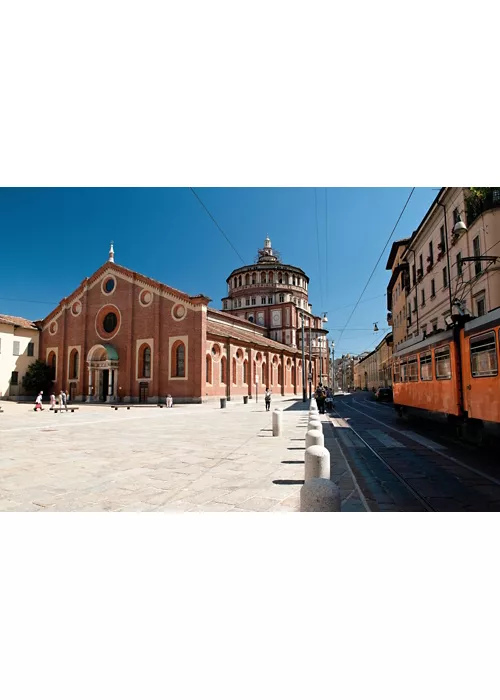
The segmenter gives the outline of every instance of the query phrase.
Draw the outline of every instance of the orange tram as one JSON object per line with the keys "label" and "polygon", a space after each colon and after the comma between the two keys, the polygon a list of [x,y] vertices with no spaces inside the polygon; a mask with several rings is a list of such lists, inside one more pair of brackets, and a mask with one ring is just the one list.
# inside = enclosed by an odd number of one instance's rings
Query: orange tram
{"label": "orange tram", "polygon": [[500,437],[500,378],[498,370],[500,357],[500,308],[467,322],[463,326],[436,333],[426,339],[418,341],[408,341],[393,355],[393,394],[394,406],[399,415],[404,418],[416,415],[445,420],[455,426],[460,437],[480,444],[488,434]]}

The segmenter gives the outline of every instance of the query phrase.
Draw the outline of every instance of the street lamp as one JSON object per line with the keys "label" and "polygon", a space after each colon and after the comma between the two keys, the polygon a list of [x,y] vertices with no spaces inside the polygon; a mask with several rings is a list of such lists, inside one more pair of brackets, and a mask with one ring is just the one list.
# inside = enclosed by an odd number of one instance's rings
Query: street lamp
{"label": "street lamp", "polygon": [[[320,336],[319,339],[320,344],[319,345],[320,370],[320,384],[322,384],[322,336]],[[323,324],[328,322],[328,320],[326,312],[324,312],[322,320]]]}
{"label": "street lamp", "polygon": [[301,343],[302,347],[302,382],[303,402],[305,403],[307,399],[306,388],[306,376],[305,357],[304,334],[304,313],[300,311],[300,315],[302,323]]}
{"label": "street lamp", "polygon": [[335,348],[335,344],[333,340],[332,340],[331,344],[332,356],[332,389],[334,396],[335,394],[335,364],[334,366],[335,358],[334,352]]}

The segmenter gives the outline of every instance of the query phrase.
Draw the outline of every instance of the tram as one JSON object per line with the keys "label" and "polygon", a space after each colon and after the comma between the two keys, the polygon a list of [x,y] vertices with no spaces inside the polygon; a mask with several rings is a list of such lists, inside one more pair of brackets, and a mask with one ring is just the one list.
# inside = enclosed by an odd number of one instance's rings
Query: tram
{"label": "tram", "polygon": [[394,407],[401,417],[406,418],[417,415],[444,420],[453,425],[460,437],[480,444],[486,435],[493,434],[500,437],[500,377],[498,372],[500,347],[500,308],[467,322],[463,326],[436,333],[423,340],[406,341],[393,356],[393,385]]}

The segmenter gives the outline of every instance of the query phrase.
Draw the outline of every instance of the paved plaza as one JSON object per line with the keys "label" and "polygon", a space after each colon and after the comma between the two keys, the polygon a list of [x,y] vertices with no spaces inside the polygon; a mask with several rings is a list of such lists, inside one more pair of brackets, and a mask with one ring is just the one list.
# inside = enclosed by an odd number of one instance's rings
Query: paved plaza
{"label": "paved plaza", "polygon": [[[228,403],[227,409],[220,409],[218,404],[179,405],[171,409],[152,407],[121,407],[116,411],[108,406],[80,405],[77,412],[53,415],[46,405],[44,413],[35,413],[31,405],[2,402],[4,410],[0,417],[0,511],[230,511],[298,511],[300,490],[304,476],[304,457],[307,411],[302,402],[280,398],[272,402],[283,409],[283,436],[272,437],[272,412],[266,412],[263,403],[235,401]],[[354,501],[348,477],[337,463],[345,495],[352,510]],[[333,443],[333,430],[325,417],[325,444]]]}

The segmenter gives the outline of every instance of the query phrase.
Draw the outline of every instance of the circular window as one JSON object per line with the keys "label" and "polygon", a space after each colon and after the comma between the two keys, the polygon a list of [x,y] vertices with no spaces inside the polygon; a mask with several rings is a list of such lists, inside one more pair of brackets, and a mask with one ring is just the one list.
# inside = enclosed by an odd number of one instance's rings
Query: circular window
{"label": "circular window", "polygon": [[82,306],[80,302],[81,301],[76,301],[73,305],[72,304],[71,311],[74,316],[78,316],[81,312],[82,310]]}
{"label": "circular window", "polygon": [[139,300],[142,306],[148,306],[152,303],[153,299],[153,295],[152,294],[149,290],[145,289],[143,290],[142,290],[139,296]]}
{"label": "circular window", "polygon": [[214,358],[218,358],[220,354],[220,349],[218,345],[213,345],[211,351],[212,355]]}
{"label": "circular window", "polygon": [[58,329],[58,325],[57,321],[55,321],[50,324],[49,329],[50,334],[52,335],[56,334]]}
{"label": "circular window", "polygon": [[110,311],[105,317],[103,323],[103,328],[106,333],[112,333],[115,329],[117,325],[118,321],[116,314]]}
{"label": "circular window", "polygon": [[101,284],[101,289],[104,294],[109,295],[113,293],[116,287],[116,278],[112,275],[107,275],[103,280]]}
{"label": "circular window", "polygon": [[248,317],[248,321],[253,323],[254,321],[254,317],[255,316],[251,315]]}
{"label": "circular window", "polygon": [[186,307],[182,304],[176,304],[172,309],[172,317],[177,321],[183,320],[187,313],[187,311]]}
{"label": "circular window", "polygon": [[236,357],[240,362],[243,358],[243,352],[241,348],[237,350],[236,355]]}

